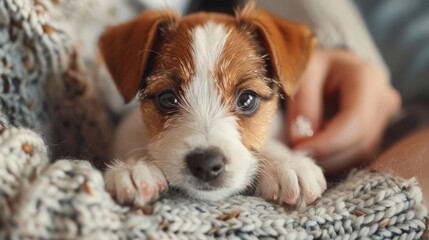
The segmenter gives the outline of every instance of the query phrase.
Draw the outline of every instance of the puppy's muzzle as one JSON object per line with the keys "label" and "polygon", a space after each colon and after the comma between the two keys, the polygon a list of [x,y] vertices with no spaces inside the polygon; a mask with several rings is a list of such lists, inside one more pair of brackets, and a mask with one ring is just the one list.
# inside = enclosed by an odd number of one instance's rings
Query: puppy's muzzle
{"label": "puppy's muzzle", "polygon": [[197,178],[206,182],[213,180],[221,176],[224,171],[225,165],[225,157],[223,153],[222,153],[220,149],[213,147],[208,148],[198,148],[189,153],[185,158],[188,168],[193,175]]}

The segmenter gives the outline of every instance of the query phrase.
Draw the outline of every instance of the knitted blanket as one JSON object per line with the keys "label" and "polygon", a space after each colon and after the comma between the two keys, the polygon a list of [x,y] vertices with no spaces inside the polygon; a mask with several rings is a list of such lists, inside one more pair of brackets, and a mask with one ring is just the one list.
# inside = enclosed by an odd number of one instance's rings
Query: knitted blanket
{"label": "knitted blanket", "polygon": [[427,211],[422,202],[422,195],[415,179],[406,180],[393,176],[362,170],[353,172],[340,184],[330,189],[312,205],[300,210],[293,211],[254,197],[236,196],[220,202],[200,202],[172,193],[149,207],[142,209],[134,209],[116,204],[105,191],[102,175],[98,169],[107,158],[113,130],[121,109],[116,103],[120,101],[104,68],[97,58],[96,39],[104,26],[133,16],[141,5],[138,1],[81,0],[77,1],[47,0],[1,0],[0,5],[0,197],[0,239],[197,239],[215,238],[230,239],[410,239],[429,238],[424,234]]}

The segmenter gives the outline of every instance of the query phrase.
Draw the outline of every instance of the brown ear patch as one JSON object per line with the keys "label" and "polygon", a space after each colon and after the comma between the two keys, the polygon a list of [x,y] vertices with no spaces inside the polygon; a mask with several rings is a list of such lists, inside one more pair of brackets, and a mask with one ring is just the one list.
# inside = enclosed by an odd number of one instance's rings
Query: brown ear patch
{"label": "brown ear patch", "polygon": [[173,11],[167,10],[161,11],[146,11],[140,16],[128,22],[108,28],[102,35],[99,41],[99,46],[108,69],[126,102],[131,101],[136,95],[145,73],[149,60],[151,54],[155,45],[159,40],[160,35],[165,34],[177,25],[179,18],[177,14]]}
{"label": "brown ear patch", "polygon": [[249,5],[242,10],[236,13],[237,20],[241,26],[257,33],[261,45],[268,53],[274,74],[274,76],[279,82],[283,90],[287,95],[292,96],[296,90],[298,81],[306,66],[311,55],[312,51],[316,44],[316,40],[313,33],[306,25],[292,22],[279,18],[261,9],[257,9]]}

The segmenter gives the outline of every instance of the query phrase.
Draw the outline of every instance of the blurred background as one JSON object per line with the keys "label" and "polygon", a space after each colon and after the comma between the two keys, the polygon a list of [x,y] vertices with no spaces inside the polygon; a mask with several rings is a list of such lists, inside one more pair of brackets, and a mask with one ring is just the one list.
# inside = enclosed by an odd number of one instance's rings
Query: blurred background
{"label": "blurred background", "polygon": [[391,79],[394,86],[400,91],[405,103],[420,99],[424,99],[428,102],[429,94],[429,1],[417,0],[406,1],[396,0],[381,0],[377,1],[365,0],[356,0],[356,4],[359,8],[364,18],[376,44],[383,56],[391,72]]}

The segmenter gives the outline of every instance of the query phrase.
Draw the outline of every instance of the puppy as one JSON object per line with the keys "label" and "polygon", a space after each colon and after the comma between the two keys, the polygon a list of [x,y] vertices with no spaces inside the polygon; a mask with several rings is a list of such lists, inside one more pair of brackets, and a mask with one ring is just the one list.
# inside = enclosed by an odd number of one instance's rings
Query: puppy
{"label": "puppy", "polygon": [[281,19],[265,11],[248,6],[231,16],[215,13],[198,13],[182,17],[169,10],[148,11],[131,21],[108,29],[100,39],[100,49],[110,72],[125,101],[129,102],[137,97],[140,105],[120,124],[115,145],[115,161],[110,162],[105,172],[106,189],[120,202],[142,206],[155,200],[170,187],[182,190],[191,197],[203,200],[221,200],[252,187],[256,196],[293,206],[301,206],[313,202],[326,188],[326,182],[321,169],[308,157],[292,152],[282,143],[276,140],[271,132],[281,131],[272,127],[275,123],[280,94],[292,96],[297,87],[297,82],[308,61],[315,43],[312,33],[306,26]]}

